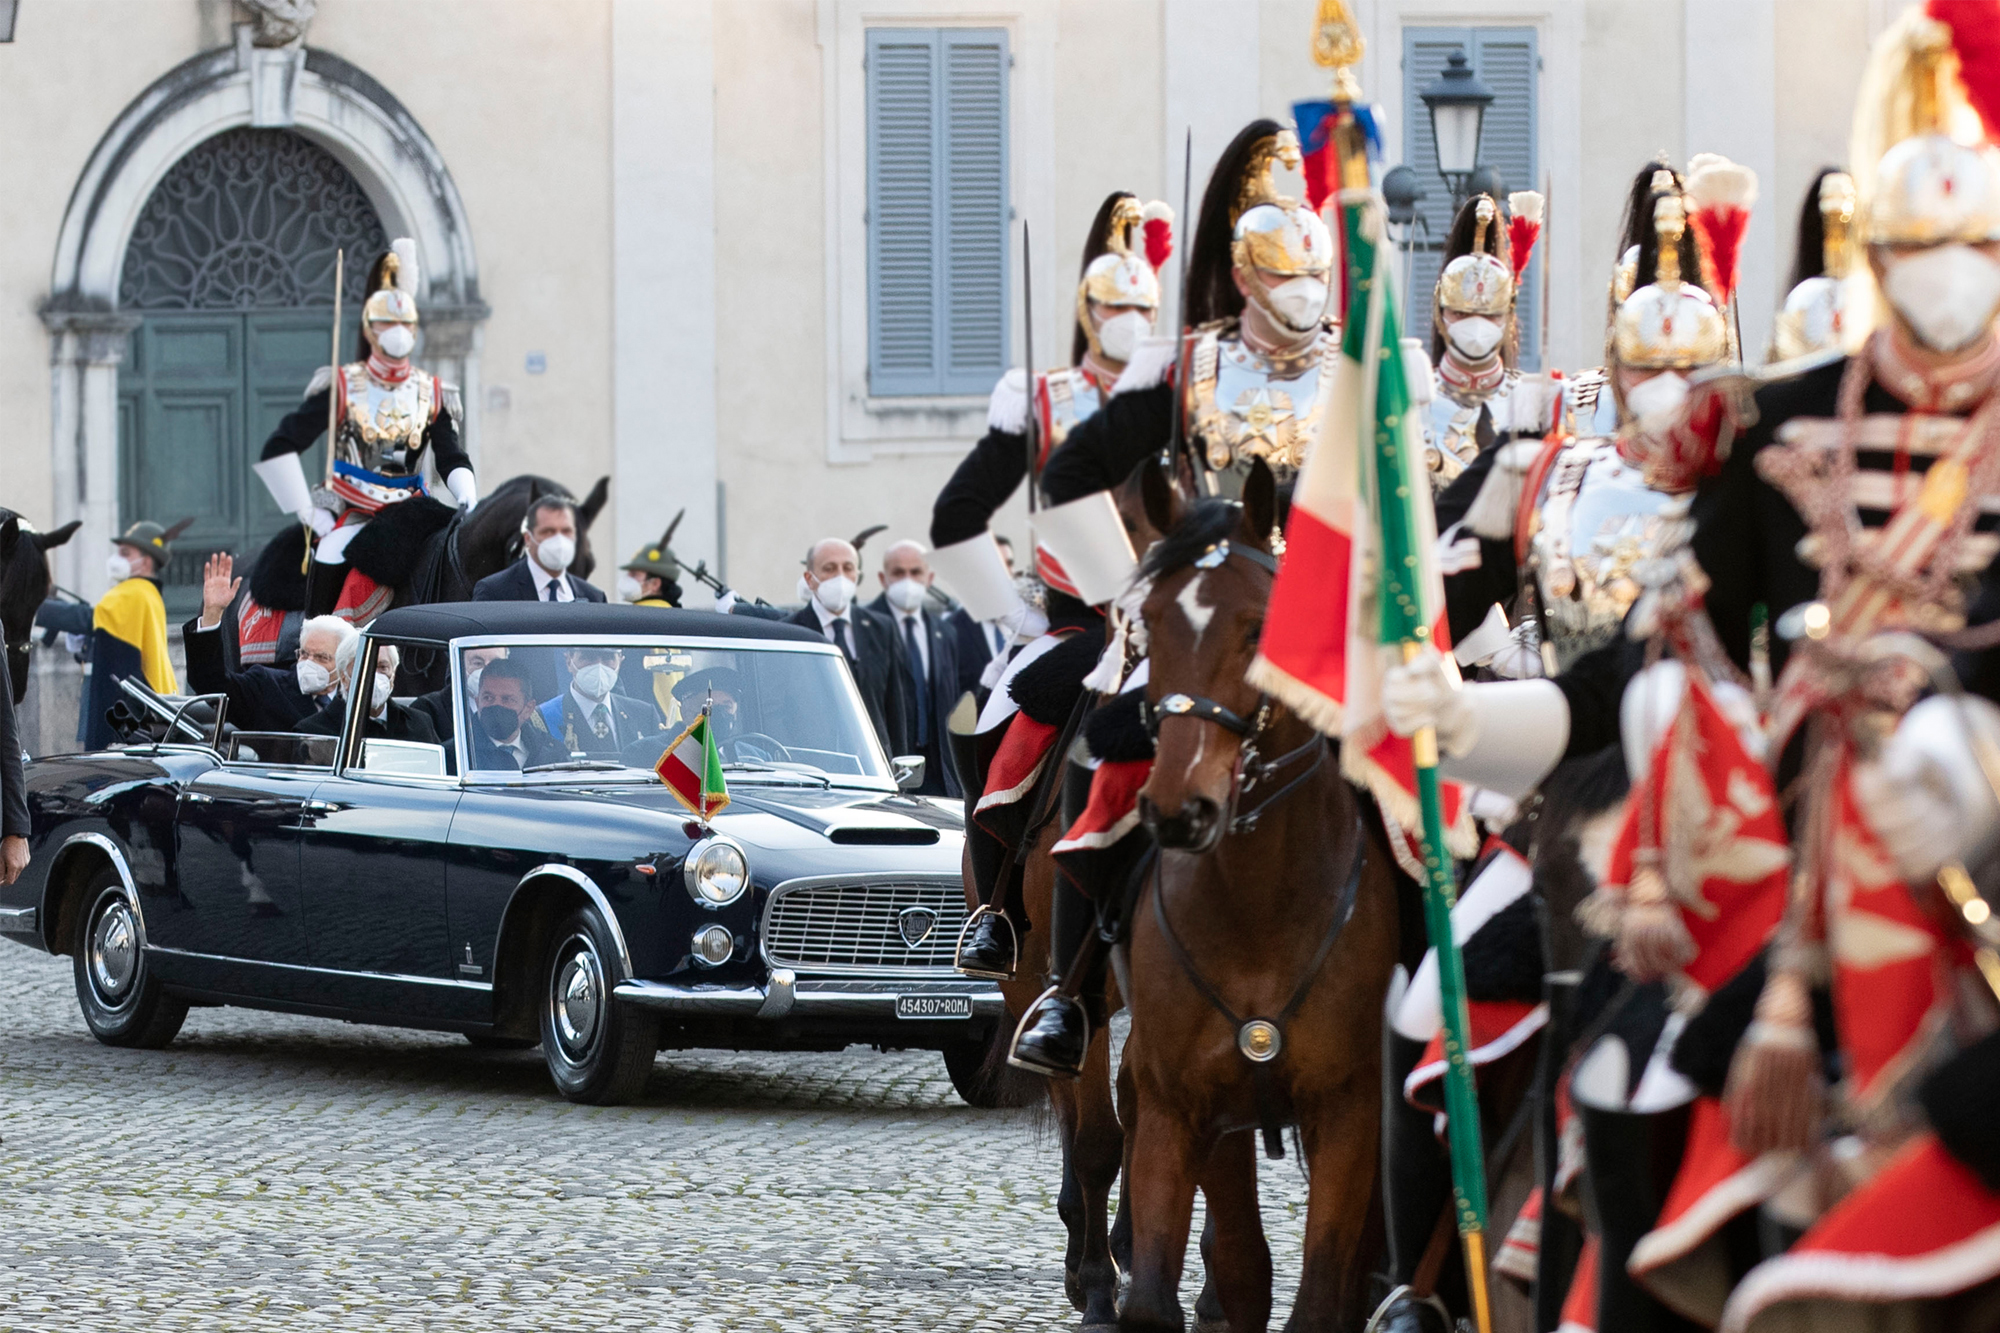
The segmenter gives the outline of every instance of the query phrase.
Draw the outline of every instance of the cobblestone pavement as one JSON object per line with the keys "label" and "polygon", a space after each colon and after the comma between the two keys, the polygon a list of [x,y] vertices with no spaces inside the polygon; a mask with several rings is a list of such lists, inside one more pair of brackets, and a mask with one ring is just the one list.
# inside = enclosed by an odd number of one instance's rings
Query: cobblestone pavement
{"label": "cobblestone pavement", "polygon": [[[552,1094],[538,1052],[490,1054],[452,1038],[238,1010],[197,1009],[166,1052],[111,1050],[91,1039],[74,1006],[69,962],[0,945],[0,1329],[600,1330],[1042,1330],[1076,1326],[1062,1291],[1056,1142],[1031,1111],[977,1112],[957,1101],[936,1055],[663,1053],[642,1103],[620,1109],[571,1106]],[[1280,1320],[1296,1275],[1305,1196],[1294,1159],[1262,1165],[1266,1219],[1276,1250]]]}

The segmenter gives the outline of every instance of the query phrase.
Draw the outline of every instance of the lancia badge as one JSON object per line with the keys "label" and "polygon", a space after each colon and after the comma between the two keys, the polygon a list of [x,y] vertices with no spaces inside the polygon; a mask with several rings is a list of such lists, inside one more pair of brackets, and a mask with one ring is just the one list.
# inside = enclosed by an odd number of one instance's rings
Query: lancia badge
{"label": "lancia badge", "polygon": [[937,920],[937,913],[928,907],[912,906],[903,909],[897,916],[897,929],[907,948],[915,949],[931,935]]}

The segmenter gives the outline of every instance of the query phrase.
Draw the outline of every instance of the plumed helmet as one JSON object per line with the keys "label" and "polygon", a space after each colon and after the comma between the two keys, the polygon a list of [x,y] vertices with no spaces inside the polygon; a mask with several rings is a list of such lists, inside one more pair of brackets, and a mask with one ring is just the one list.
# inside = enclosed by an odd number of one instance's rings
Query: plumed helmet
{"label": "plumed helmet", "polygon": [[[1103,356],[1089,312],[1089,303],[1156,311],[1161,303],[1158,270],[1173,251],[1173,210],[1160,201],[1144,204],[1128,193],[1116,192],[1101,207],[1086,246],[1084,263],[1076,294],[1077,340],[1094,354]],[[1081,359],[1080,348],[1072,359]]]}
{"label": "plumed helmet", "polygon": [[[1441,272],[1434,292],[1438,311],[1504,318],[1514,300],[1514,274],[1507,253],[1506,231],[1499,223],[1499,207],[1491,196],[1482,194],[1470,200],[1461,208],[1460,223],[1454,225],[1452,239],[1447,241],[1447,253],[1453,254]],[[1467,219],[1474,229],[1467,245],[1461,248],[1453,244]]]}
{"label": "plumed helmet", "polygon": [[2000,155],[1991,146],[1969,147],[1936,132],[1904,140],[1888,150],[1876,166],[1875,185],[1864,219],[1864,239],[1871,245],[1931,245],[1949,242],[1982,243],[2000,239]]}
{"label": "plumed helmet", "polygon": [[1325,277],[1331,269],[1335,254],[1330,234],[1319,216],[1296,200],[1279,193],[1270,175],[1275,164],[1297,171],[1302,159],[1295,131],[1285,127],[1266,139],[1254,150],[1238,184],[1232,222],[1232,260],[1238,272],[1248,279],[1259,274]]}
{"label": "plumed helmet", "polygon": [[383,256],[379,266],[379,286],[367,297],[363,312],[364,324],[383,322],[415,325],[418,321],[417,295],[419,274],[414,240],[399,238],[392,242],[389,252]]}
{"label": "plumed helmet", "polygon": [[1851,265],[1851,236],[1856,202],[1853,180],[1846,173],[1829,169],[1819,175],[1801,210],[1795,280],[1779,314],[1774,333],[1774,349],[1779,359],[1790,359],[1846,346],[1846,278]]}
{"label": "plumed helmet", "polygon": [[1710,296],[1697,282],[1682,279],[1680,243],[1686,227],[1685,205],[1678,190],[1656,194],[1654,206],[1657,253],[1654,281],[1634,291],[1618,305],[1613,325],[1613,360],[1622,367],[1650,370],[1690,370],[1717,362],[1729,353],[1726,323]]}

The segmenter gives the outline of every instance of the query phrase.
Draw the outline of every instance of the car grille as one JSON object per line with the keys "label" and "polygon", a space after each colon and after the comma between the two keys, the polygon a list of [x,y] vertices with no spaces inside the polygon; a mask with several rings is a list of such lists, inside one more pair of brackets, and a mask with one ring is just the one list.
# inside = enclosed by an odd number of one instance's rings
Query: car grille
{"label": "car grille", "polygon": [[[958,877],[932,879],[849,879],[793,882],[776,888],[767,907],[763,935],[763,949],[771,964],[803,969],[951,971],[957,939],[967,917],[963,891]],[[914,948],[905,943],[899,924],[906,910],[924,908],[936,915],[929,931]]]}

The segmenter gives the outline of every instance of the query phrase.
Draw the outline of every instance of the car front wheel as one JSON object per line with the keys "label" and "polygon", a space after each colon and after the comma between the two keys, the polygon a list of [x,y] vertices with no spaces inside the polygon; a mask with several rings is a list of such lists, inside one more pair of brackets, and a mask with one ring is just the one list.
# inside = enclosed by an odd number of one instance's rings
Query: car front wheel
{"label": "car front wheel", "polygon": [[187,1002],[171,997],[146,965],[139,908],[116,870],[106,865],[87,885],[71,942],[75,988],[84,1019],[98,1041],[111,1046],[156,1049],[168,1046],[180,1030],[188,1011]]}
{"label": "car front wheel", "polygon": [[653,1014],[612,999],[612,974],[605,961],[613,955],[611,932],[596,907],[583,907],[571,913],[553,935],[542,972],[541,1045],[549,1071],[559,1092],[569,1101],[610,1106],[631,1101],[643,1092],[658,1046],[658,1018]]}

